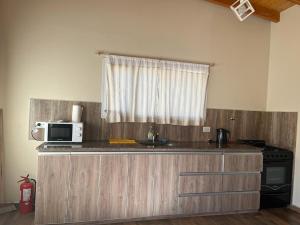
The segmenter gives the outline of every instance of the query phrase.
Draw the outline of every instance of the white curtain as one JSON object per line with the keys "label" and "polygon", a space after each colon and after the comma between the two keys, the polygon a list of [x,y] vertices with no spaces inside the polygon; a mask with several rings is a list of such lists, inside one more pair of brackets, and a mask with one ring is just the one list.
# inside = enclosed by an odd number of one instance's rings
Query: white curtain
{"label": "white curtain", "polygon": [[155,105],[157,101],[158,66],[159,62],[158,60],[152,60],[140,58],[117,56],[110,55],[108,56],[104,56],[103,64],[102,85],[102,118],[106,118],[110,122],[155,122]]}
{"label": "white curtain", "polygon": [[206,92],[209,73],[209,66],[196,64],[174,62],[168,61],[160,61],[159,86],[159,95],[156,115],[157,123],[163,124],[184,125],[184,126],[191,125],[196,126],[204,124],[206,113]]}
{"label": "white curtain", "polygon": [[192,125],[194,126],[203,125],[206,113],[206,92],[209,73],[209,66],[200,64],[184,63],[169,61],[121,56],[105,55],[103,62],[102,85],[101,103],[102,101],[102,118],[106,118],[108,122],[153,122],[161,124],[186,125]]}

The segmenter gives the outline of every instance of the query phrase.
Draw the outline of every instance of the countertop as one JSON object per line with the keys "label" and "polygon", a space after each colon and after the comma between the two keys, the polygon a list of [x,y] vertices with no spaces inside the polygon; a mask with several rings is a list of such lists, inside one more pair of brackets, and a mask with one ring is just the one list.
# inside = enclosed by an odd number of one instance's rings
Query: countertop
{"label": "countertop", "polygon": [[73,144],[61,143],[57,144],[51,143],[44,143],[36,148],[39,153],[101,153],[165,153],[195,153],[199,152],[220,153],[258,153],[262,151],[262,148],[253,147],[251,146],[232,143],[222,148],[217,147],[215,143],[210,144],[205,142],[171,142],[171,145],[157,146],[146,146],[138,143],[134,144],[110,144],[106,141],[96,142],[91,141],[87,141],[80,144]]}

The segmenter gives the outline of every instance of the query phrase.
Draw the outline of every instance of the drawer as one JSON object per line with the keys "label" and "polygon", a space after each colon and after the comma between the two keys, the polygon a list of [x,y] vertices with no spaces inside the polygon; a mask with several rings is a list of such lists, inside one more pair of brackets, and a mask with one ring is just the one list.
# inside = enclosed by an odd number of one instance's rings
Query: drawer
{"label": "drawer", "polygon": [[258,192],[246,192],[244,193],[233,193],[223,194],[222,199],[222,211],[225,212],[239,211],[248,210],[257,210],[259,209],[260,201],[260,193]]}
{"label": "drawer", "polygon": [[224,174],[223,177],[223,192],[243,191],[260,191],[261,185],[261,174],[259,173],[250,173],[248,174]]}
{"label": "drawer", "polygon": [[188,154],[186,155],[180,155],[179,158],[179,164],[180,172],[183,173],[189,173],[196,172],[194,173],[201,172],[221,172],[222,170],[223,160],[223,156],[220,154]]}
{"label": "drawer", "polygon": [[221,212],[222,200],[222,196],[220,195],[197,195],[193,196],[179,197],[179,214],[197,214],[204,213]]}
{"label": "drawer", "polygon": [[263,167],[263,158],[261,153],[253,154],[247,154],[239,153],[241,154],[236,153],[238,154],[225,154],[224,157],[224,172],[255,172],[262,171]]}
{"label": "drawer", "polygon": [[222,192],[222,175],[193,175],[191,176],[180,176],[179,179],[179,194],[194,193],[199,193],[218,192]]}

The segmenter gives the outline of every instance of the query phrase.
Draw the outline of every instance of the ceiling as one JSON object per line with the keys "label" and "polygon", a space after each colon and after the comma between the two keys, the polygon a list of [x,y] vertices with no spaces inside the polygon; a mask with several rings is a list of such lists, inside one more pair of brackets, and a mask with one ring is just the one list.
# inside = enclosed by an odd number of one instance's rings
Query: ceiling
{"label": "ceiling", "polygon": [[[300,5],[300,0],[250,0],[250,1],[255,9],[256,10],[254,14],[255,15],[264,19],[274,22],[279,22],[280,20],[280,13],[285,10],[297,4]],[[229,7],[237,0],[206,0],[209,2],[227,7]]]}

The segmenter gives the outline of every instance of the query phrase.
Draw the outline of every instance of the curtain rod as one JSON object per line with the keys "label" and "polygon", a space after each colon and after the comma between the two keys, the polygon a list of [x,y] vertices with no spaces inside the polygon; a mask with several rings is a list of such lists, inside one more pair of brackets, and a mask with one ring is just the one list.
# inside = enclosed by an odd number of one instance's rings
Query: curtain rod
{"label": "curtain rod", "polygon": [[192,61],[182,60],[178,59],[174,59],[158,57],[159,58],[154,57],[138,55],[123,54],[117,53],[110,53],[103,51],[98,51],[96,54],[100,56],[101,55],[113,55],[129,57],[137,57],[151,59],[165,60],[169,61],[182,62],[187,63],[200,64],[207,65],[211,67],[215,66],[215,64],[213,63],[202,62]]}

